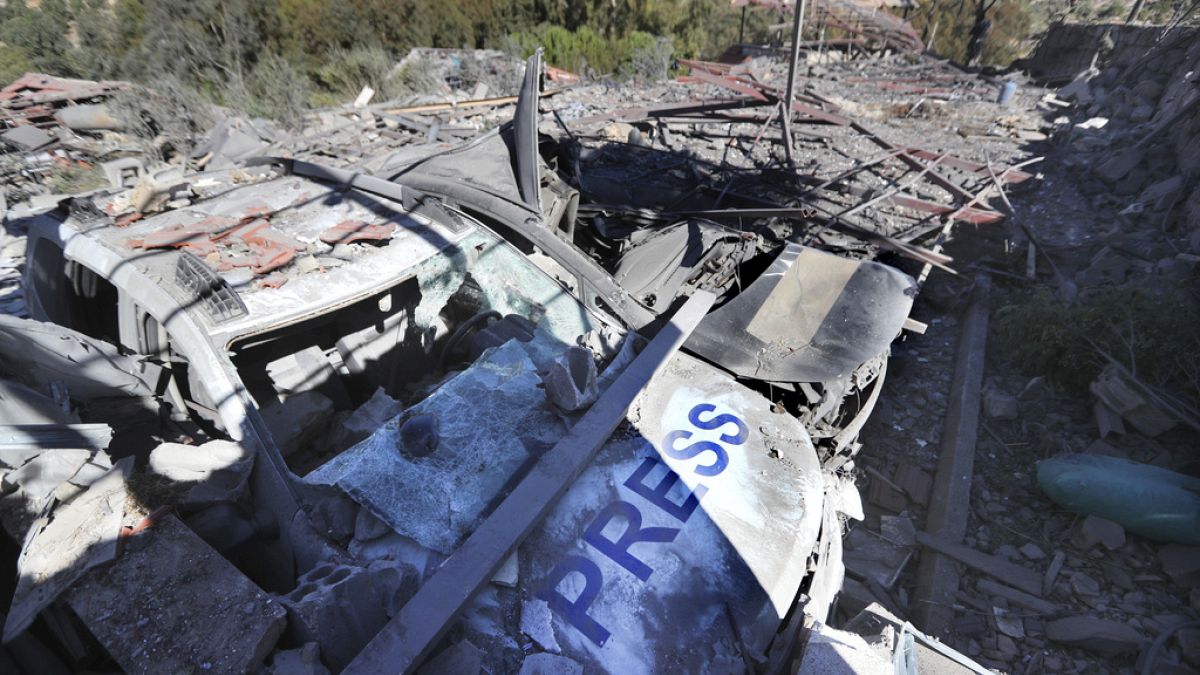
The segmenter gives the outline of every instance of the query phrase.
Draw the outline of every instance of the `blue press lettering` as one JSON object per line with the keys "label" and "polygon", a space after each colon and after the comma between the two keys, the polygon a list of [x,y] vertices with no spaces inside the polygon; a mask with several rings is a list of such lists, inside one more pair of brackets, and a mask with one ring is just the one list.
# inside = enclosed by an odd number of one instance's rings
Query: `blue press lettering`
{"label": "blue press lettering", "polygon": [[[669,491],[679,482],[680,476],[655,457],[648,457],[624,483],[625,486],[678,520],[685,524],[699,505],[699,501],[707,490],[706,486],[698,485],[679,503],[672,502],[667,496]],[[666,473],[654,488],[643,482],[658,465],[666,468]]]}
{"label": "blue press lettering", "polygon": [[[554,568],[536,591],[535,596],[547,602],[552,610],[560,614],[586,637],[598,646],[604,646],[610,636],[610,632],[588,614],[588,610],[603,586],[603,574],[596,563],[583,556],[569,555]],[[584,588],[574,600],[569,599],[558,591],[558,586],[571,573],[580,573],[585,579]]]}
{"label": "blue press lettering", "polygon": [[704,476],[715,476],[721,473],[727,466],[728,460],[724,447],[718,443],[711,441],[698,441],[680,449],[675,447],[675,441],[682,439],[686,440],[692,436],[692,432],[685,430],[676,430],[667,434],[662,441],[662,450],[672,457],[681,460],[690,459],[704,452],[709,451],[714,452],[715,458],[712,464],[697,466],[693,471]]}
{"label": "blue press lettering", "polygon": [[709,403],[702,403],[693,407],[689,413],[689,420],[693,425],[702,430],[713,430],[718,429],[727,424],[734,424],[736,428],[736,434],[724,434],[720,437],[721,442],[733,445],[743,445],[749,437],[749,430],[746,424],[739,418],[731,414],[720,414],[707,421],[701,421],[700,414],[716,411],[716,406]]}
{"label": "blue press lettering", "polygon": [[[645,582],[653,572],[651,568],[627,550],[634,544],[640,542],[667,543],[673,541],[680,530],[676,528],[656,527],[641,528],[642,515],[635,505],[619,500],[610,504],[601,511],[587,528],[583,537],[586,542]],[[603,530],[616,517],[622,517],[626,522],[626,529],[616,541],[605,538]]]}

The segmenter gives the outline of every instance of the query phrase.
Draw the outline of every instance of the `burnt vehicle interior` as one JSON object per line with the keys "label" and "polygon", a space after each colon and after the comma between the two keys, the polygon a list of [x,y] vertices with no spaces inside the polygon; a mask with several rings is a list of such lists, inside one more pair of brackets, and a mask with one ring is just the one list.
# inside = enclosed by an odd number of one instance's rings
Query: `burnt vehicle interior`
{"label": "burnt vehicle interior", "polygon": [[[857,447],[854,440],[878,396],[873,385],[885,369],[888,347],[904,325],[917,290],[912,279],[892,265],[894,257],[837,230],[806,219],[804,209],[774,215],[748,211],[748,216],[718,221],[703,216],[707,209],[761,207],[765,202],[730,187],[713,194],[710,181],[694,173],[706,169],[686,153],[659,157],[635,143],[603,141],[587,144],[570,132],[558,137],[537,130],[540,54],[530,57],[513,121],[465,145],[413,161],[401,152],[384,164],[378,175],[437,195],[488,224],[556,278],[602,289],[604,283],[617,285],[606,304],[599,294],[582,293],[637,328],[677,306],[697,289],[716,294],[714,309],[685,345],[690,352],[722,367],[805,422],[830,468],[845,462]],[[647,124],[641,131],[654,134],[657,128]]]}

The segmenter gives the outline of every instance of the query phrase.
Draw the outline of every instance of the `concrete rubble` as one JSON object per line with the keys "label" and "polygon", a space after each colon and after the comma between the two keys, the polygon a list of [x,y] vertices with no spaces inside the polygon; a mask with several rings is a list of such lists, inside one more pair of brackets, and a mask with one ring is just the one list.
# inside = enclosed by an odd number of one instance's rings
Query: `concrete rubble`
{"label": "concrete rubble", "polygon": [[[150,135],[128,117],[132,96],[149,115],[160,92],[123,82],[89,82],[29,73],[0,91],[0,177],[7,191],[0,245],[0,519],[15,559],[0,662],[98,672],[338,673],[390,668],[417,673],[752,672],[888,673],[1191,672],[1200,640],[1200,549],[1195,538],[1197,400],[1157,369],[1093,347],[1094,374],[1074,389],[1004,352],[1003,316],[1035,291],[1070,305],[1127,286],[1194,289],[1200,254],[1200,41],[1195,30],[1113,25],[1116,48],[1100,50],[1095,27],[1054,24],[1020,73],[966,70],[932,56],[906,21],[844,0],[819,0],[814,11],[851,37],[805,43],[795,96],[786,95],[787,53],[778,46],[734,45],[717,61],[680,60],[675,78],[623,86],[485,50],[413,50],[402,63],[425,64],[428,93],[382,102],[368,85],[352,104],[310,112],[297,129],[207,106],[188,112],[202,132]],[[1108,317],[1133,354],[1144,320],[1116,305]],[[539,518],[512,534],[514,503]],[[571,472],[562,456],[587,458]]]}

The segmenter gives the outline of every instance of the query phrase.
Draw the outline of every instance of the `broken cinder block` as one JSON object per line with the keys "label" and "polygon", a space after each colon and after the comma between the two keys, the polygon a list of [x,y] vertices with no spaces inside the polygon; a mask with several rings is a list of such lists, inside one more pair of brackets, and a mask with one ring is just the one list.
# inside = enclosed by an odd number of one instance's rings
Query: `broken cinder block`
{"label": "broken cinder block", "polygon": [[344,669],[417,589],[416,571],[410,566],[386,561],[376,561],[365,567],[327,563],[319,565],[300,577],[296,588],[279,599],[290,615],[287,639],[298,642],[317,642],[326,662],[335,672]]}

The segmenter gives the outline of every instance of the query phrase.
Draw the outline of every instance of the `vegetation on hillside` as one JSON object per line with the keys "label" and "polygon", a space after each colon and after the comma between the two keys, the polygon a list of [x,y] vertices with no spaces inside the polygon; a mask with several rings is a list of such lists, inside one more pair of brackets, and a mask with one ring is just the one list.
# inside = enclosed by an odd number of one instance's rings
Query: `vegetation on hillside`
{"label": "vegetation on hillside", "polygon": [[[296,103],[321,104],[351,96],[367,83],[387,95],[410,91],[420,74],[395,72],[393,65],[413,47],[498,48],[522,57],[543,45],[549,63],[566,69],[616,77],[664,75],[672,56],[713,57],[737,39],[741,14],[725,0],[421,0],[53,0],[43,0],[32,8],[19,1],[0,6],[0,80],[8,82],[29,69],[69,77],[157,82],[166,78],[195,90],[211,100],[260,113],[291,109]],[[765,40],[768,25],[781,19],[775,11],[748,12],[746,39]]]}
{"label": "vegetation on hillside", "polygon": [[[170,84],[173,89],[193,91],[214,102],[281,119],[295,118],[304,107],[326,105],[352,97],[366,84],[388,99],[421,90],[430,75],[416,63],[398,69],[397,62],[413,47],[496,48],[522,58],[543,46],[549,64],[588,75],[620,78],[665,76],[673,58],[713,58],[738,39],[743,12],[725,0],[187,0],[43,0],[31,7],[19,0],[0,5],[0,84],[32,70],[61,76]],[[1025,52],[1030,32],[1042,26],[1045,3],[1034,0],[928,0],[910,18],[937,53],[960,62],[967,60],[972,30],[979,22],[978,2],[988,2],[984,14],[992,26],[981,46],[979,63],[1004,65]],[[785,37],[789,11],[758,8],[745,12],[744,40],[762,43]],[[1156,16],[1185,0],[1147,0],[1144,16]],[[1081,13],[1107,1],[1105,15],[1116,14],[1122,0],[1078,0]]]}

